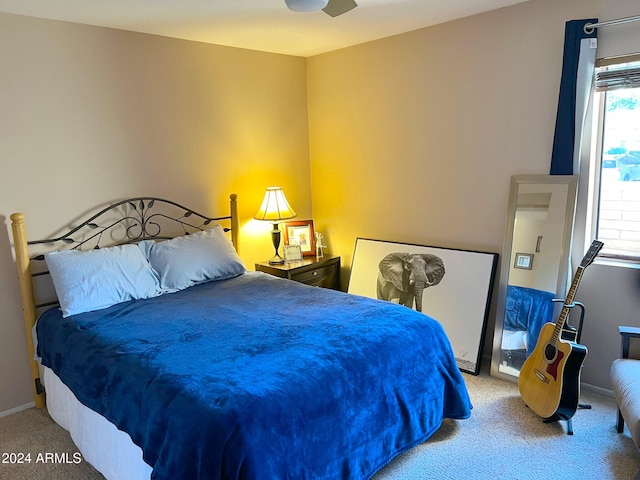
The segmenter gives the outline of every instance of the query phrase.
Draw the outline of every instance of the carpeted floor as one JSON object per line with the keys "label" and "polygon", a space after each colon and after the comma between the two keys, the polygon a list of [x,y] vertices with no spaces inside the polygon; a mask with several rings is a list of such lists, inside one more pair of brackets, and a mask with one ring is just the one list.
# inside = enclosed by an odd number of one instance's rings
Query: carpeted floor
{"label": "carpeted floor", "polygon": [[[592,405],[591,410],[578,410],[573,419],[574,436],[566,435],[566,422],[544,423],[523,404],[519,396],[516,384],[494,378],[483,372],[480,376],[465,375],[474,408],[470,419],[462,421],[445,421],[442,427],[431,439],[401,455],[375,476],[373,480],[520,479],[633,480],[640,467],[640,455],[628,433],[617,434],[615,430],[616,407],[612,398],[584,391],[581,401]],[[30,409],[0,420],[0,480],[103,480],[102,476],[87,463],[76,456],[77,450],[66,431],[57,426],[44,410]],[[31,453],[31,464],[4,463],[10,453]]]}
{"label": "carpeted floor", "polygon": [[613,398],[586,391],[582,392],[581,402],[593,406],[588,410],[578,410],[573,418],[574,436],[567,435],[567,422],[544,423],[524,405],[519,395],[517,384],[490,377],[486,372],[478,376],[464,375],[474,408],[470,419],[456,422],[446,421],[438,432],[426,442],[397,458],[376,476],[375,480],[473,479],[536,480],[544,479],[581,480],[633,480],[640,468],[640,454],[628,433],[618,434],[615,428],[617,409]]}

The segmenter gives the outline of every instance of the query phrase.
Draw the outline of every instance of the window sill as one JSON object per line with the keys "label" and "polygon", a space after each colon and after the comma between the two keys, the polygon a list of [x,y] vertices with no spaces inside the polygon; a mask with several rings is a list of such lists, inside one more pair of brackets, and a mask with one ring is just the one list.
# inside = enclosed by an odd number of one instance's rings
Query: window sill
{"label": "window sill", "polygon": [[627,258],[597,257],[594,262],[595,264],[608,266],[615,267],[619,267],[636,269],[640,269],[640,258],[635,259]]}

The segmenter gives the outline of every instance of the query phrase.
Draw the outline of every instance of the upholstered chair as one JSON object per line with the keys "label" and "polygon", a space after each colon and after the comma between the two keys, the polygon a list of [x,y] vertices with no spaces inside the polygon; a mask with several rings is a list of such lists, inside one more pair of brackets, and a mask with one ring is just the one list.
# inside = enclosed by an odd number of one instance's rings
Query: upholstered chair
{"label": "upholstered chair", "polygon": [[[636,327],[618,326],[621,337],[621,358],[614,360],[611,369],[611,383],[618,407],[617,432],[623,432],[625,421],[635,445],[640,447],[640,328]],[[640,480],[640,473],[636,478]]]}

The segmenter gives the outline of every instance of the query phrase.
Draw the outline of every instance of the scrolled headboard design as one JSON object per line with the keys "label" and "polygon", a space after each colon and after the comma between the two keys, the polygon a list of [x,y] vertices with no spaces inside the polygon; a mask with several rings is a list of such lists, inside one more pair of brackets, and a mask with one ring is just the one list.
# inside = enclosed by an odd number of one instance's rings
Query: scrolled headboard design
{"label": "scrolled headboard design", "polygon": [[[231,198],[232,211],[230,215],[219,217],[208,217],[172,201],[155,197],[138,197],[120,201],[107,207],[70,230],[57,237],[33,241],[29,241],[27,245],[62,243],[73,245],[73,249],[86,249],[88,245],[97,248],[108,245],[132,243],[150,239],[165,239],[174,238],[177,234],[172,230],[167,233],[167,228],[178,227],[182,230],[179,234],[186,235],[203,229],[213,222],[230,221],[236,217],[233,210],[237,201],[237,195],[233,194]],[[223,229],[227,232],[231,231],[233,245],[237,248],[237,229],[232,225]],[[173,207],[178,213],[171,215],[166,212],[166,207]],[[123,229],[121,238],[117,239],[113,235],[119,228]],[[109,237],[105,242],[104,236]]]}

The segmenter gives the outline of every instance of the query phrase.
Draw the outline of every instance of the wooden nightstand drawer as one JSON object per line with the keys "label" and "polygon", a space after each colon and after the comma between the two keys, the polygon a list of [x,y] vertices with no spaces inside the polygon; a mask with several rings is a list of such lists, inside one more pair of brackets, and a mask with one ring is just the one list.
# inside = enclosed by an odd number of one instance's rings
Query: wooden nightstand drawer
{"label": "wooden nightstand drawer", "polygon": [[312,286],[341,290],[340,273],[340,257],[329,256],[318,259],[314,257],[310,258],[305,258],[301,261],[297,262],[286,263],[281,265],[272,265],[267,262],[256,263],[255,267],[256,271],[262,271],[278,277],[285,278]]}
{"label": "wooden nightstand drawer", "polygon": [[329,276],[332,282],[336,270],[335,265],[331,265],[333,266],[329,266],[291,275],[291,279],[302,283],[311,284],[311,283],[315,284],[319,280],[324,279]]}

